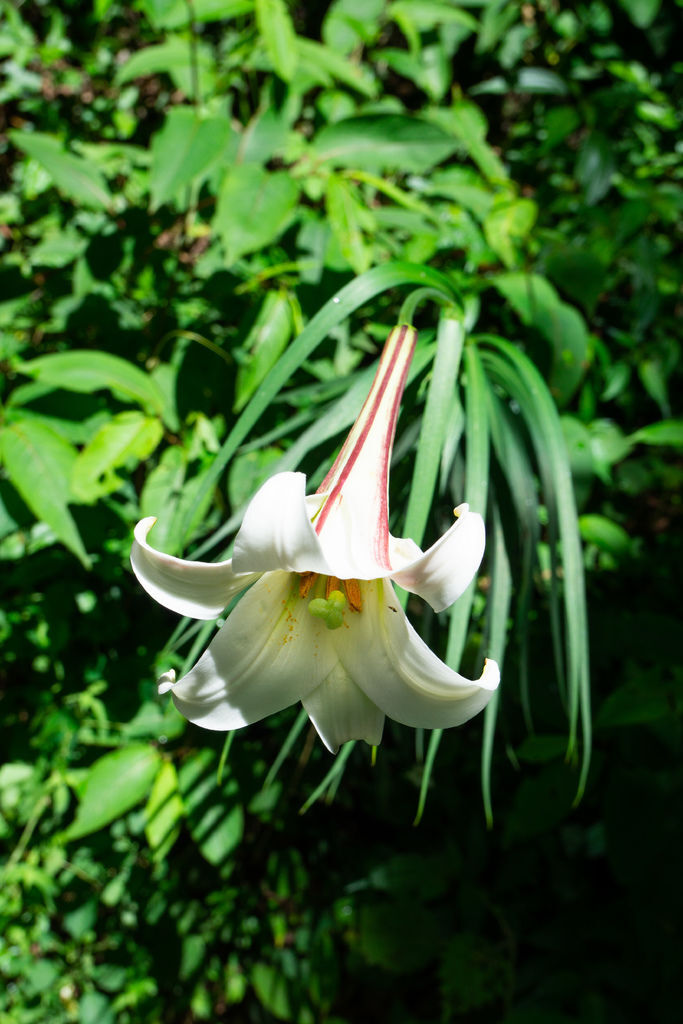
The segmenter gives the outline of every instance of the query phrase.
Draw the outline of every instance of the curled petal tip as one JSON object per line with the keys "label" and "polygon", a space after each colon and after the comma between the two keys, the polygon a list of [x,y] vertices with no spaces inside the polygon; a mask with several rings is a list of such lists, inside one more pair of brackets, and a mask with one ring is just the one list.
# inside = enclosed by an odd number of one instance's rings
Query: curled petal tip
{"label": "curled petal tip", "polygon": [[140,520],[136,525],[134,529],[134,535],[139,543],[144,543],[148,534],[157,521],[157,516],[149,516]]}
{"label": "curled petal tip", "polygon": [[158,693],[161,695],[170,691],[176,683],[176,673],[174,669],[170,669],[161,675],[157,681],[158,689]]}
{"label": "curled petal tip", "polygon": [[481,687],[487,689],[494,690],[498,687],[500,680],[500,670],[497,662],[490,659],[485,659],[482,675],[478,682]]}

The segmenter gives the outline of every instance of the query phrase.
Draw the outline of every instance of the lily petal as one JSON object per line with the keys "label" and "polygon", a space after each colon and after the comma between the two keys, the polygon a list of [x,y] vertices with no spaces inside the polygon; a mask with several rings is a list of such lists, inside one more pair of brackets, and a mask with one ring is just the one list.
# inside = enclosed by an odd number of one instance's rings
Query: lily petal
{"label": "lily petal", "polygon": [[381,742],[385,715],[350,678],[338,661],[328,676],[310,693],[303,700],[303,705],[324,744],[335,755],[341,744],[353,739],[365,740],[369,745],[377,745]]}
{"label": "lily petal", "polygon": [[336,659],[326,626],[308,612],[307,603],[299,597],[297,578],[286,572],[266,573],[240,601],[208,648],[190,672],[172,687],[174,702],[180,713],[196,724],[211,730],[231,730],[255,722],[288,706],[306,696],[333,671]]}
{"label": "lily petal", "polygon": [[406,725],[434,729],[462,724],[480,711],[489,701],[499,682],[499,670],[495,662],[487,661],[480,679],[472,682],[446,666],[426,645],[408,622],[388,581],[375,581],[362,585],[363,611],[354,618],[353,627],[336,644],[340,660],[351,678],[382,711],[391,718]]}
{"label": "lily petal", "polygon": [[[262,572],[280,569],[296,572],[310,571],[327,574],[330,569],[311,521],[311,503],[306,501],[305,491],[306,479],[304,474],[297,472],[285,472],[273,476],[263,484],[249,504],[234,544],[233,564],[238,572]],[[321,496],[316,503],[316,512],[323,500]]]}
{"label": "lily petal", "polygon": [[325,499],[314,525],[334,574],[340,578],[374,579],[389,575],[392,568],[389,555],[388,504],[388,471],[401,398],[415,346],[417,334],[411,326],[403,325],[392,330],[384,347],[370,392],[338,456],[318,491]]}
{"label": "lily petal", "polygon": [[231,560],[215,563],[209,563],[185,560],[160,552],[149,545],[146,537],[156,521],[155,517],[147,517],[136,525],[134,533],[135,538],[131,552],[131,562],[134,573],[145,590],[161,605],[180,614],[199,619],[211,619],[219,615],[233,597],[258,578],[258,573],[235,573]]}
{"label": "lily petal", "polygon": [[474,578],[483,557],[485,546],[485,526],[481,515],[469,511],[469,507],[465,502],[456,509],[457,520],[445,534],[423,554],[401,567],[399,571],[392,573],[391,578],[403,588],[422,597],[438,612],[448,607],[461,596]]}

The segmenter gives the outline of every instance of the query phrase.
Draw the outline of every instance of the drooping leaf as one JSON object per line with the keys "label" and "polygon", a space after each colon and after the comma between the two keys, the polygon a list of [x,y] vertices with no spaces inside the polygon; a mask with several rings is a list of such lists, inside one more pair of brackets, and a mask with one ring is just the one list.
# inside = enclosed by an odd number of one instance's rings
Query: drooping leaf
{"label": "drooping leaf", "polygon": [[18,371],[53,387],[88,394],[104,389],[109,390],[129,401],[135,401],[145,409],[158,414],[164,410],[164,396],[155,381],[145,372],[126,360],[109,353],[83,350],[49,354],[29,361],[18,363],[15,367]]}
{"label": "drooping leaf", "polygon": [[678,447],[683,447],[683,419],[666,419],[639,429],[629,437],[629,441],[645,444]]}
{"label": "drooping leaf", "polygon": [[47,424],[34,417],[15,415],[12,420],[4,425],[0,433],[0,450],[6,471],[13,485],[36,517],[49,525],[60,541],[75,554],[86,568],[90,568],[90,562],[75,522],[67,506],[71,498],[70,479],[77,454],[73,446]]}

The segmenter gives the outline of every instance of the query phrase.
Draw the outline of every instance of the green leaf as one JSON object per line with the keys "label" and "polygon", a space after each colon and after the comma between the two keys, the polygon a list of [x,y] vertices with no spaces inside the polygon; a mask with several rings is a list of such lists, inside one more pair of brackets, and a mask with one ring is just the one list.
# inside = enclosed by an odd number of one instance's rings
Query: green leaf
{"label": "green leaf", "polygon": [[80,801],[74,821],[65,832],[63,838],[67,841],[79,838],[97,831],[124,815],[147,796],[158,771],[161,758],[156,748],[146,744],[133,744],[102,756],[90,767],[80,794]]}
{"label": "green leaf", "polygon": [[127,411],[116,415],[99,429],[93,438],[79,454],[74,462],[71,479],[72,492],[79,502],[91,503],[119,488],[121,482],[114,471],[121,466],[136,465],[151,454],[157,446],[163,434],[163,428],[159,419],[147,417],[139,411]]}
{"label": "green leaf", "polygon": [[357,274],[363,273],[368,270],[372,262],[373,250],[364,238],[363,227],[368,228],[368,222],[372,223],[372,218],[367,209],[360,203],[352,186],[344,179],[337,175],[331,174],[328,180],[325,199],[328,221],[339,245],[342,254]]}
{"label": "green leaf", "polygon": [[[163,73],[167,73],[182,92],[187,96],[192,96],[194,91],[194,58],[187,38],[180,36],[168,36],[165,42],[145,47],[136,51],[118,71],[115,78],[115,85],[122,85],[137,78]],[[196,68],[199,79],[200,97],[206,96],[213,91],[215,84],[215,62],[211,49],[206,45],[200,43],[196,48]]]}
{"label": "green leaf", "polygon": [[181,824],[185,812],[184,804],[179,792],[178,777],[174,765],[169,761],[163,761],[157,774],[145,808],[146,819],[145,834],[155,860],[163,860],[179,836]]}
{"label": "green leaf", "polygon": [[270,172],[252,165],[239,165],[230,169],[223,183],[218,199],[216,214],[212,223],[213,230],[219,235],[226,253],[226,262],[229,267],[242,256],[267,246],[279,236],[291,220],[296,206],[299,190],[297,182],[285,171]]}
{"label": "green leaf", "polygon": [[255,12],[258,29],[277,75],[286,82],[291,82],[296,71],[298,59],[295,30],[284,0],[255,0]]}
{"label": "green leaf", "polygon": [[316,162],[327,163],[337,166],[373,171],[393,170],[403,173],[423,173],[450,156],[457,147],[457,142],[436,124],[414,117],[396,114],[377,114],[345,119],[326,126],[316,136],[311,147],[311,155]]}
{"label": "green leaf", "polygon": [[285,291],[267,293],[255,322],[244,342],[243,355],[236,376],[234,411],[239,413],[252,396],[261,382],[283,352],[291,335],[292,329],[291,305]]}
{"label": "green leaf", "polygon": [[311,1007],[304,1005],[300,1005],[296,985],[285,976],[281,970],[262,962],[256,962],[251,971],[251,979],[257,999],[265,1010],[278,1020],[300,1024],[313,1024],[315,1019]]}
{"label": "green leaf", "polygon": [[594,205],[605,196],[610,189],[616,166],[611,144],[608,138],[598,131],[594,130],[584,140],[579,151],[576,164],[576,178],[584,188],[586,204]]}
{"label": "green leaf", "polygon": [[517,403],[526,422],[539,466],[549,518],[549,543],[551,554],[551,624],[558,674],[563,679],[563,663],[558,615],[557,546],[561,546],[564,577],[563,588],[569,708],[569,755],[575,752],[580,718],[583,735],[583,748],[577,798],[584,792],[590,761],[591,739],[590,685],[587,616],[583,559],[570,468],[559,415],[547,386],[531,361],[514,346],[500,338],[486,336],[486,342],[494,347],[494,352],[483,351],[482,356],[491,379],[502,386]]}
{"label": "green leaf", "polygon": [[17,416],[10,422],[5,424],[0,434],[0,450],[6,471],[13,485],[36,517],[46,523],[54,532],[59,540],[75,554],[86,568],[90,568],[90,561],[68,506],[71,497],[69,484],[77,453],[73,446],[48,425],[33,417]]}
{"label": "green leaf", "polygon": [[478,106],[466,100],[458,100],[449,108],[440,112],[439,121],[460,141],[486,178],[494,182],[507,181],[508,177],[504,165],[486,141],[488,126],[485,116]]}
{"label": "green leaf", "polygon": [[184,0],[140,0],[140,6],[156,29],[173,29],[186,26],[191,22],[204,23],[219,20],[229,20],[251,12],[254,6],[254,0],[193,0],[191,6]]}
{"label": "green leaf", "polygon": [[446,310],[440,318],[437,334],[437,348],[421,425],[409,497],[405,515],[403,534],[421,545],[435,490],[441,456],[450,420],[450,412],[455,402],[457,380],[464,340],[464,329],[461,319],[455,316],[455,310]]}
{"label": "green leaf", "polygon": [[164,396],[157,384],[142,370],[125,360],[109,353],[83,350],[51,354],[15,364],[16,370],[53,387],[88,394],[104,389],[110,390],[127,401],[133,400],[149,411],[160,414],[164,407]]}
{"label": "green leaf", "polygon": [[620,5],[627,13],[634,25],[638,28],[642,29],[649,28],[659,12],[662,0],[619,0]]}
{"label": "green leaf", "polygon": [[151,209],[156,209],[176,196],[179,190],[205,175],[224,150],[231,132],[230,122],[227,118],[219,117],[201,118],[192,107],[183,106],[174,108],[168,113],[162,129],[154,137],[151,150],[152,156],[150,175]]}
{"label": "green leaf", "polygon": [[587,249],[570,246],[561,246],[552,250],[546,258],[545,263],[546,272],[558,287],[572,298],[581,303],[588,314],[592,314],[598,298],[604,287],[606,271],[605,263]]}
{"label": "green leaf", "polygon": [[108,209],[113,201],[104,176],[89,161],[65,150],[62,141],[55,137],[44,133],[21,131],[11,131],[9,135],[13,143],[43,166],[47,171],[56,187],[79,205],[100,209]]}
{"label": "green leaf", "polygon": [[378,91],[376,81],[367,65],[354,62],[329,47],[312,40],[298,37],[296,41],[299,58],[300,70],[313,74],[318,80],[322,71],[329,82],[336,80],[369,98],[374,98]]}
{"label": "green leaf", "polygon": [[602,515],[596,514],[586,514],[579,517],[579,526],[582,538],[585,542],[593,544],[601,550],[619,560],[631,555],[633,549],[631,537],[623,527]]}
{"label": "green leaf", "polygon": [[627,439],[632,442],[660,446],[683,447],[683,419],[668,419],[640,428]]}
{"label": "green leaf", "polygon": [[490,246],[509,268],[520,262],[516,246],[527,238],[536,220],[538,210],[535,203],[528,199],[512,199],[505,197],[497,197],[483,224],[485,236]]}
{"label": "green leaf", "polygon": [[582,378],[588,361],[590,343],[585,323],[578,311],[562,301],[549,281],[539,275],[522,273],[507,273],[494,278],[491,283],[510,303],[524,323],[535,327],[550,342],[553,360],[549,383],[560,405],[566,404],[574,393]]}

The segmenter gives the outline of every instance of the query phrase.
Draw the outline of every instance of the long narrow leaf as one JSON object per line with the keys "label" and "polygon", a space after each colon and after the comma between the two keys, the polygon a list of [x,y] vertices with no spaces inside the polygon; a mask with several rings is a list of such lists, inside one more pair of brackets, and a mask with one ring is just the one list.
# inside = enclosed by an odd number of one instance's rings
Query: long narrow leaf
{"label": "long narrow leaf", "polygon": [[[494,505],[492,520],[492,535],[490,541],[492,552],[491,588],[488,595],[487,612],[486,644],[488,656],[498,662],[502,675],[505,658],[508,619],[512,589],[512,578],[503,529],[498,508]],[[481,761],[481,778],[484,807],[487,824],[490,828],[493,819],[491,791],[491,770],[493,747],[500,696],[500,687],[485,709]]]}
{"label": "long narrow leaf", "polygon": [[[569,711],[569,757],[576,751],[578,722],[580,717],[583,735],[583,749],[577,799],[583,794],[590,762],[591,729],[587,615],[582,550],[570,466],[559,416],[550,392],[534,365],[512,344],[502,339],[486,336],[485,342],[501,355],[513,372],[505,375],[504,385],[511,388],[527,421],[538,460],[544,487],[550,493],[561,547],[564,581],[564,606],[566,627]],[[488,359],[487,364],[495,375],[498,362]]]}

